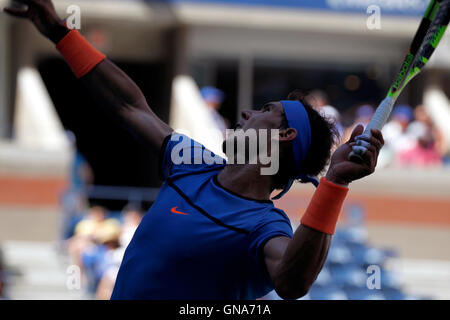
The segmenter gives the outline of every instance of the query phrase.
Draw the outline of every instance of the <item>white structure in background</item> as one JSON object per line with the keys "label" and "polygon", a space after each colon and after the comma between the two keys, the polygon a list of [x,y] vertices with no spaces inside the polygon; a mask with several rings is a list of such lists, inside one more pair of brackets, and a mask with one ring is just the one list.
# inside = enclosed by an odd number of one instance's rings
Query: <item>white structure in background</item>
{"label": "white structure in background", "polygon": [[435,87],[431,87],[426,89],[424,93],[424,104],[430,116],[438,128],[442,133],[445,137],[445,142],[446,140],[448,145],[450,148],[450,125],[449,127],[450,119],[450,101],[446,95],[441,88]]}
{"label": "white structure in background", "polygon": [[8,70],[7,57],[8,52],[7,47],[7,43],[6,24],[5,20],[0,14],[0,137],[5,136],[6,132],[7,112],[6,113],[7,97],[9,89],[7,79]]}
{"label": "white structure in background", "polygon": [[28,68],[24,68],[19,71],[18,75],[16,109],[14,124],[14,134],[17,142],[20,146],[51,151],[57,150],[68,151],[70,146],[62,125],[40,75],[36,69]]}
{"label": "white structure in background", "polygon": [[406,294],[418,297],[422,297],[440,300],[446,300],[450,299],[450,262],[445,260],[423,259],[406,259],[392,259],[387,262],[386,269],[397,274],[401,277],[402,286]]}
{"label": "white structure in background", "polygon": [[203,144],[208,149],[218,155],[225,157],[222,151],[222,147],[223,137],[221,131],[217,129],[213,116],[208,107],[201,96],[200,91],[194,80],[188,76],[178,76],[174,78],[172,88],[172,96],[169,125],[178,132],[185,134],[191,138]]}
{"label": "white structure in background", "polygon": [[7,288],[7,297],[14,300],[79,300],[89,298],[84,287],[79,290],[68,288],[66,284],[70,274],[66,271],[71,262],[59,255],[53,242],[6,241],[2,243],[7,267],[12,270],[17,270],[18,272],[12,273],[9,279],[9,284]]}
{"label": "white structure in background", "polygon": [[14,172],[38,174],[64,175],[67,171],[71,161],[73,151],[69,141],[40,75],[36,69],[24,68],[19,71],[17,79],[17,95],[14,119],[14,140],[0,140],[0,171],[10,173]]}
{"label": "white structure in background", "polygon": [[[450,149],[450,126],[448,125],[450,122],[450,100],[446,95],[442,87],[444,84],[438,83],[425,88],[424,93],[423,102],[430,116],[444,136]],[[448,30],[441,40],[438,48],[430,59],[427,67],[435,68],[439,70],[450,70],[450,55],[448,54],[450,51],[450,33]]]}
{"label": "white structure in background", "polygon": [[427,68],[447,69],[447,71],[450,67],[450,57],[448,53],[449,51],[450,53],[450,32],[447,31],[443,36],[440,42],[439,43],[439,47],[435,51],[431,57],[430,60],[427,65]]}

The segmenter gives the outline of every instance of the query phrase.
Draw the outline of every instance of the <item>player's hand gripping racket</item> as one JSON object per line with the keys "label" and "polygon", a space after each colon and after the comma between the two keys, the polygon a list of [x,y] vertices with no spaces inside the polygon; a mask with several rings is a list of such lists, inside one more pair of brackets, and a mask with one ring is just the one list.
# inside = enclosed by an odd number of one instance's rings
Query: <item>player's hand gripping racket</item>
{"label": "player's hand gripping racket", "polygon": [[365,144],[367,144],[362,138],[371,136],[371,129],[381,130],[388,118],[398,97],[406,85],[418,74],[419,74],[428,61],[444,34],[450,19],[450,0],[431,0],[412,42],[408,53],[397,76],[386,97],[380,104],[376,110],[370,122],[365,129],[363,134],[360,139],[356,138],[356,144],[349,155],[349,159],[355,162],[362,162],[362,155],[367,151]]}

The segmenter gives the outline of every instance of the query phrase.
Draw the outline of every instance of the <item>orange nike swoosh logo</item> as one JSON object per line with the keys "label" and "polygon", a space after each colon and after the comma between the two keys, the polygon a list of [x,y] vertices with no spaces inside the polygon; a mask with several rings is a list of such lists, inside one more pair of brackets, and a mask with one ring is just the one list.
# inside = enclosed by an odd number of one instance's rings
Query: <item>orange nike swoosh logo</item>
{"label": "orange nike swoosh logo", "polygon": [[176,210],[177,208],[177,206],[176,206],[172,208],[171,207],[171,212],[174,213],[184,215],[190,215],[187,213],[181,212]]}

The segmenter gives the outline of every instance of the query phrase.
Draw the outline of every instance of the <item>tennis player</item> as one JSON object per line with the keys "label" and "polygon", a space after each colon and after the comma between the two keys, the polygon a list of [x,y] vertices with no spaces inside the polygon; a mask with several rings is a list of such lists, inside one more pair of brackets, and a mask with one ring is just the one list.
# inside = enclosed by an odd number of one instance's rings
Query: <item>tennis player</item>
{"label": "tennis player", "polygon": [[[338,148],[330,159],[330,151],[335,139],[333,125],[314,110],[295,92],[285,100],[270,102],[257,111],[244,111],[236,128],[244,130],[279,129],[279,152],[280,170],[274,175],[261,175],[261,164],[208,164],[193,157],[204,147],[182,135],[176,133],[153,113],[142,93],[132,80],[100,52],[95,49],[75,30],[69,30],[58,17],[50,0],[20,0],[27,8],[6,8],[5,12],[13,16],[30,19],[41,33],[53,42],[75,74],[101,106],[144,141],[160,156],[160,172],[164,183],[154,204],[144,217],[127,249],[117,277],[112,299],[256,299],[275,289],[279,296],[285,299],[296,299],[305,295],[315,280],[325,261],[341,208],[351,182],[374,172],[379,151],[384,143],[380,131],[372,131],[372,136],[361,137],[357,147],[366,149],[361,163],[348,161],[349,153],[356,144],[355,138],[363,133],[362,125],[355,128],[349,141]],[[282,190],[275,198],[279,198],[287,192],[295,180],[314,183],[318,186],[305,213],[301,219],[301,224],[294,233],[287,215],[272,202],[272,192]],[[188,155],[194,164],[176,162],[173,155]],[[331,166],[320,182],[311,177],[320,174],[329,161]]]}

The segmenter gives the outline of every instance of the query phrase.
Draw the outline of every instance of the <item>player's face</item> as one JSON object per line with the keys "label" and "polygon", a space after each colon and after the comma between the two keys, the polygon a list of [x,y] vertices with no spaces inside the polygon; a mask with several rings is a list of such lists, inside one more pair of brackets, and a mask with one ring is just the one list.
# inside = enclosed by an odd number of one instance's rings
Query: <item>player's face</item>
{"label": "player's face", "polygon": [[241,129],[245,131],[249,129],[277,129],[280,127],[282,120],[284,111],[281,102],[270,102],[266,104],[259,110],[244,110],[241,114],[241,119],[237,123],[233,129]]}
{"label": "player's face", "polygon": [[[284,109],[281,102],[269,102],[260,109],[258,110],[244,110],[241,114],[241,118],[233,128],[235,130],[241,130],[247,133],[251,130],[255,130],[258,144],[259,146],[259,139],[263,137],[268,140],[267,141],[266,145],[270,145],[271,141],[271,129],[279,129],[283,119]],[[222,148],[225,154],[226,152],[226,145],[227,141],[236,140],[236,136],[234,134],[227,136],[227,139],[223,143]],[[260,134],[260,130],[266,130]],[[237,152],[237,148],[235,148],[233,152]],[[246,145],[246,150],[248,150],[248,145]],[[246,141],[246,143],[251,143],[250,141]]]}

